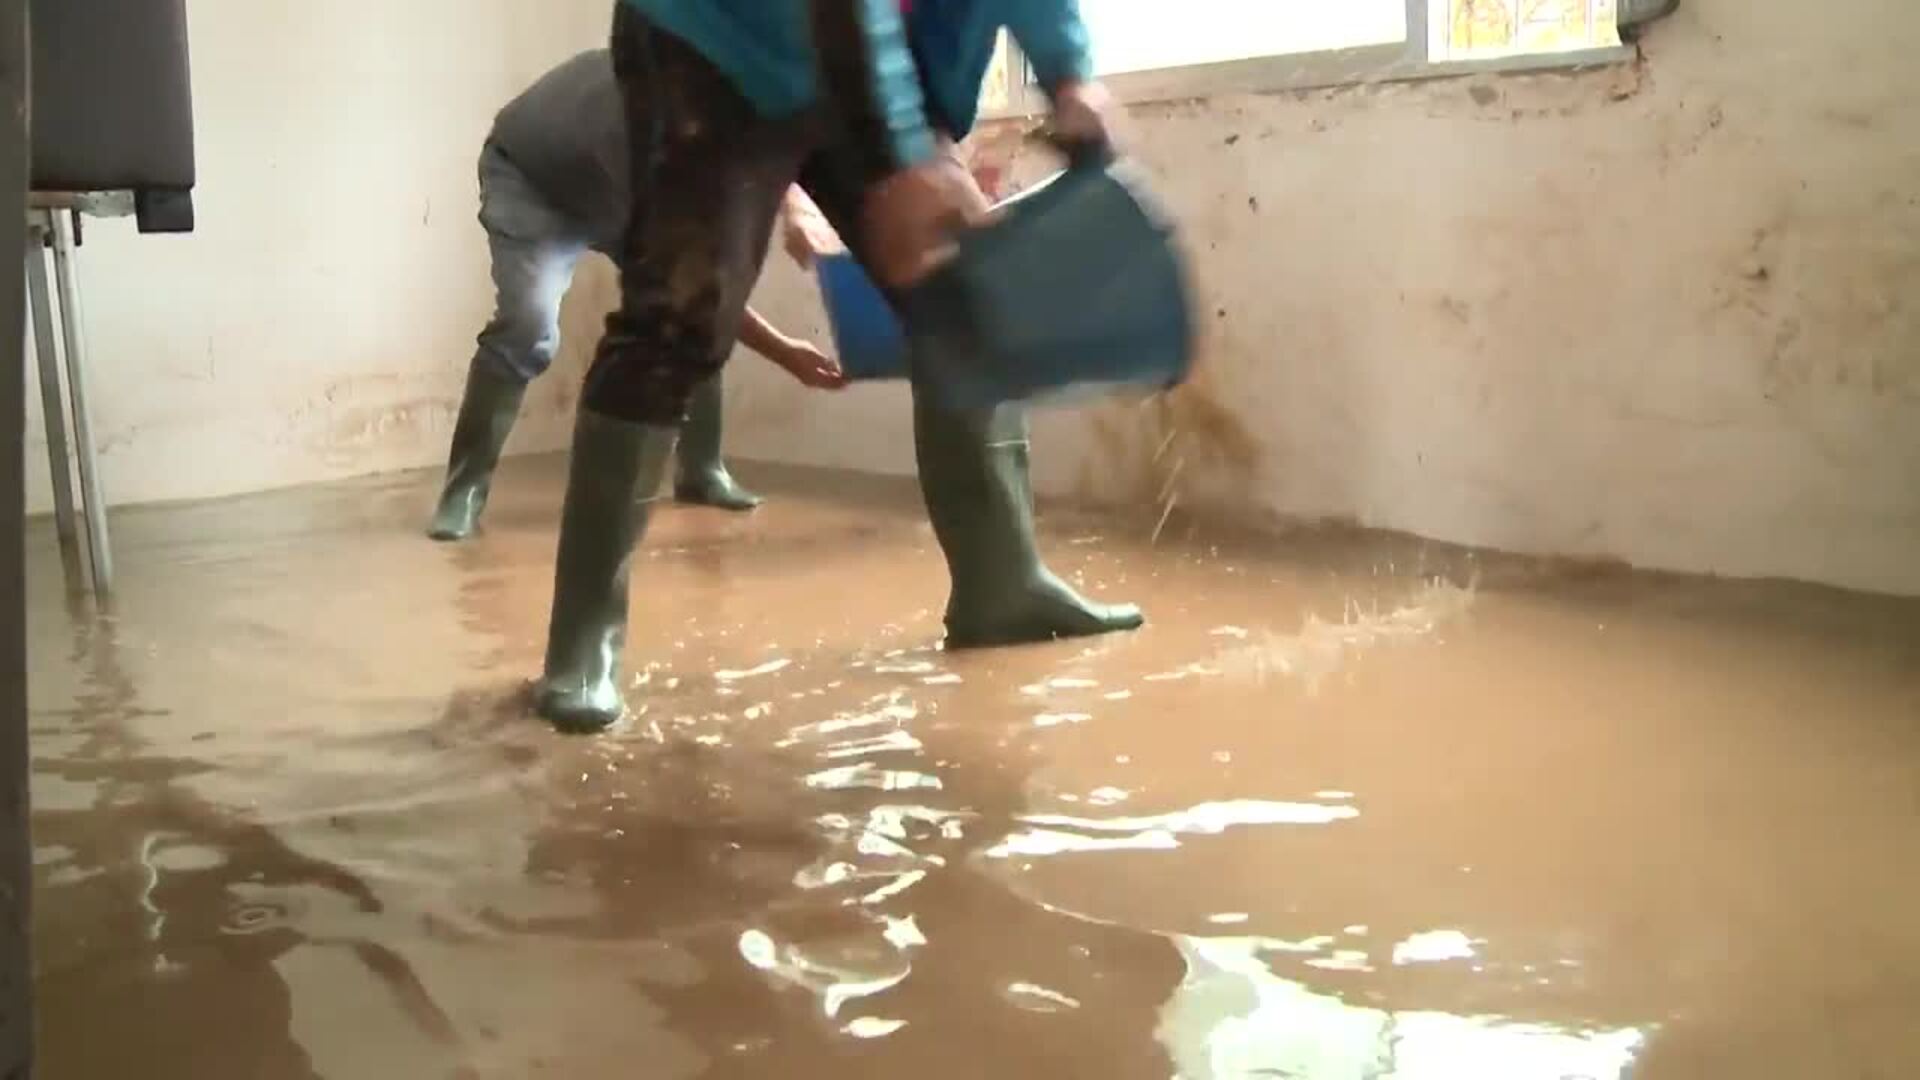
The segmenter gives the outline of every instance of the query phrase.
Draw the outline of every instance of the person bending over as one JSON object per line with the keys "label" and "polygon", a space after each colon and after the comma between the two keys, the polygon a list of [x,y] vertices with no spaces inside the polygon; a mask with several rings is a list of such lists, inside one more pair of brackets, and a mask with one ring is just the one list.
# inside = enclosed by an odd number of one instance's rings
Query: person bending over
{"label": "person bending over", "polygon": [[[624,99],[606,48],[577,55],[543,76],[500,111],[480,156],[481,223],[487,232],[496,297],[496,312],[480,335],[453,432],[445,483],[428,533],[443,541],[467,539],[478,525],[503,446],[515,422],[528,384],[548,369],[560,342],[560,307],[581,256],[592,250],[617,260],[632,202]],[[693,390],[679,445],[675,494],[682,502],[749,511],[761,501],[735,481],[722,461],[722,383],[717,374]],[[812,344],[785,336],[748,308],[739,323],[739,343],[773,361],[808,386],[832,389],[845,383],[837,365]]]}

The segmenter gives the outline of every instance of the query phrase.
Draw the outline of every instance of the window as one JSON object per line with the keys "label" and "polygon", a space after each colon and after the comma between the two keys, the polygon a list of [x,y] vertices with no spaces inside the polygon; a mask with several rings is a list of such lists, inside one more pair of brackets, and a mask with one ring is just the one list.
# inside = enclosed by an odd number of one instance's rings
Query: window
{"label": "window", "polygon": [[[1096,71],[1124,100],[1143,101],[1198,97],[1218,92],[1297,89],[1494,69],[1501,70],[1587,64],[1627,58],[1618,26],[1656,8],[1659,15],[1672,7],[1670,0],[1080,0],[1081,11],[1094,41]],[[1025,66],[1011,50],[1005,50],[982,103],[990,113],[1026,113],[1041,107]]]}
{"label": "window", "polygon": [[1444,4],[1434,3],[1429,10],[1429,57],[1458,61],[1528,55],[1546,55],[1619,46],[1616,0],[1449,0]]}
{"label": "window", "polygon": [[1095,45],[1095,69],[1104,76],[1265,57],[1301,54],[1372,45],[1399,45],[1406,40],[1406,0],[1178,0],[1081,0],[1082,14]]}

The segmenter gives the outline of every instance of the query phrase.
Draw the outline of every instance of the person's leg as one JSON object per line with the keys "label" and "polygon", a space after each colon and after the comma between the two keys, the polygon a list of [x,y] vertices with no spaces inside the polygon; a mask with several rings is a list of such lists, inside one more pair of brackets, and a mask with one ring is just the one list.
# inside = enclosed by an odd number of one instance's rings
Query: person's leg
{"label": "person's leg", "polygon": [[[1038,547],[1030,477],[1030,450],[1024,409],[1014,404],[980,412],[945,408],[916,379],[913,391],[916,461],[929,518],[949,568],[951,589],[945,620],[949,648],[997,646],[1131,630],[1143,625],[1144,615],[1134,606],[1095,604],[1079,594],[1048,569]],[[812,156],[801,173],[801,182],[856,255],[864,249],[860,229],[861,194],[870,178],[861,175],[857,160],[830,150]]]}
{"label": "person's leg", "polygon": [[481,159],[482,223],[487,230],[496,302],[495,315],[481,333],[453,430],[446,479],[428,534],[440,542],[465,539],[473,533],[486,504],[494,471],[519,411],[527,384],[550,366],[559,344],[559,310],[584,245],[570,236],[570,224],[538,196],[524,176],[489,145]]}
{"label": "person's leg", "polygon": [[693,391],[721,370],[765,255],[781,197],[792,180],[805,144],[792,125],[762,121],[720,73],[683,42],[656,30],[629,4],[616,7],[612,52],[624,95],[632,147],[634,205],[621,253],[622,308],[610,317],[582,395],[562,524],[544,674],[536,693],[538,710],[566,731],[594,731],[615,722],[623,710],[620,676],[628,613],[628,576],[633,549],[643,534]]}
{"label": "person's leg", "polygon": [[763,500],[740,485],[727,468],[722,457],[723,425],[723,378],[717,374],[696,389],[690,401],[678,448],[675,496],[679,502],[742,512],[757,508]]}
{"label": "person's leg", "polygon": [[1015,404],[978,412],[945,409],[916,383],[913,392],[916,460],[929,517],[950,569],[951,592],[945,618],[948,648],[971,648],[1018,644],[1138,629],[1145,620],[1135,606],[1097,604],[1082,596],[1049,570],[1038,547],[1030,473],[1030,451],[1025,410]]}

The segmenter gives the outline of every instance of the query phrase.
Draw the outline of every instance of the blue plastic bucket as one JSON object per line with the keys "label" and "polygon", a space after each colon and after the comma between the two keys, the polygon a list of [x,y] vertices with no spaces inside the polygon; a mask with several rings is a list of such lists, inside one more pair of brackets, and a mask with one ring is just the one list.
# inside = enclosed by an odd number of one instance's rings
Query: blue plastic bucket
{"label": "blue plastic bucket", "polygon": [[1194,327],[1187,277],[1168,221],[1125,165],[1080,164],[1001,206],[997,222],[963,236],[958,257],[902,297],[915,376],[940,399],[959,407],[982,407],[1006,401],[1059,401],[1123,388],[1163,389],[1183,382],[1192,370]]}
{"label": "blue plastic bucket", "polygon": [[901,297],[899,316],[857,262],[845,255],[820,260],[819,277],[842,366],[853,379],[899,378],[911,372],[936,398],[954,407],[981,408],[1007,402],[1068,400],[1125,387],[1163,389],[1184,382],[1192,367],[1194,329],[1188,280],[1167,220],[1124,166],[1085,163],[1001,204],[996,222],[962,237],[958,257]]}
{"label": "blue plastic bucket", "polygon": [[902,379],[908,375],[907,338],[891,306],[858,261],[846,253],[818,258],[816,268],[838,359],[850,380]]}

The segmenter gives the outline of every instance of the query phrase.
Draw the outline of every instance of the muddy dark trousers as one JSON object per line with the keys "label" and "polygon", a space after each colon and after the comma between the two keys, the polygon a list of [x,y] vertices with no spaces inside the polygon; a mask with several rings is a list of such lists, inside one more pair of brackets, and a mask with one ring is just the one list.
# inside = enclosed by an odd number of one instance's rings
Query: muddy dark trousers
{"label": "muddy dark trousers", "polygon": [[[879,178],[880,158],[862,153],[817,116],[764,119],[697,53],[621,4],[616,13],[613,54],[628,100],[628,125],[634,148],[635,207],[622,251],[622,309],[610,319],[584,393],[563,523],[546,669],[538,691],[540,711],[568,730],[598,730],[622,714],[620,650],[628,620],[627,566],[645,527],[644,497],[661,482],[656,466],[671,445],[695,387],[716,375],[732,347],[751,287],[760,273],[783,192],[797,178],[858,253],[863,192]],[[1137,610],[1091,605],[1045,569],[1034,537],[1023,421],[1015,414],[954,414],[922,401],[916,404],[916,439],[925,495],[954,580],[947,625],[954,645],[1006,644],[1131,628],[1141,623]],[[597,543],[581,530],[603,531],[613,542]],[[604,458],[597,469],[585,463],[589,454]]]}
{"label": "muddy dark trousers", "polygon": [[[632,210],[616,257],[621,269],[621,307],[610,318],[583,390],[583,408],[624,422],[671,426],[683,422],[695,388],[718,373],[736,344],[738,328],[768,251],[773,226],[786,190],[798,180],[821,205],[842,208],[830,215],[841,229],[855,228],[864,191],[892,170],[886,155],[865,149],[869,139],[853,137],[885,119],[865,115],[841,118],[825,105],[791,116],[762,116],[721,72],[688,43],[656,27],[630,4],[616,3],[610,53],[625,101],[631,160]],[[835,66],[835,56],[866,48],[857,27],[815,26],[824,66]]]}
{"label": "muddy dark trousers", "polygon": [[621,658],[629,615],[629,568],[697,388],[716,380],[731,348],[768,247],[782,196],[795,174],[805,143],[792,123],[761,121],[720,74],[687,46],[653,29],[623,3],[617,11],[611,51],[626,101],[634,205],[620,247],[621,307],[611,315],[583,389],[561,529],[544,672],[535,692],[537,710],[565,731],[592,732],[614,723],[624,712]]}

